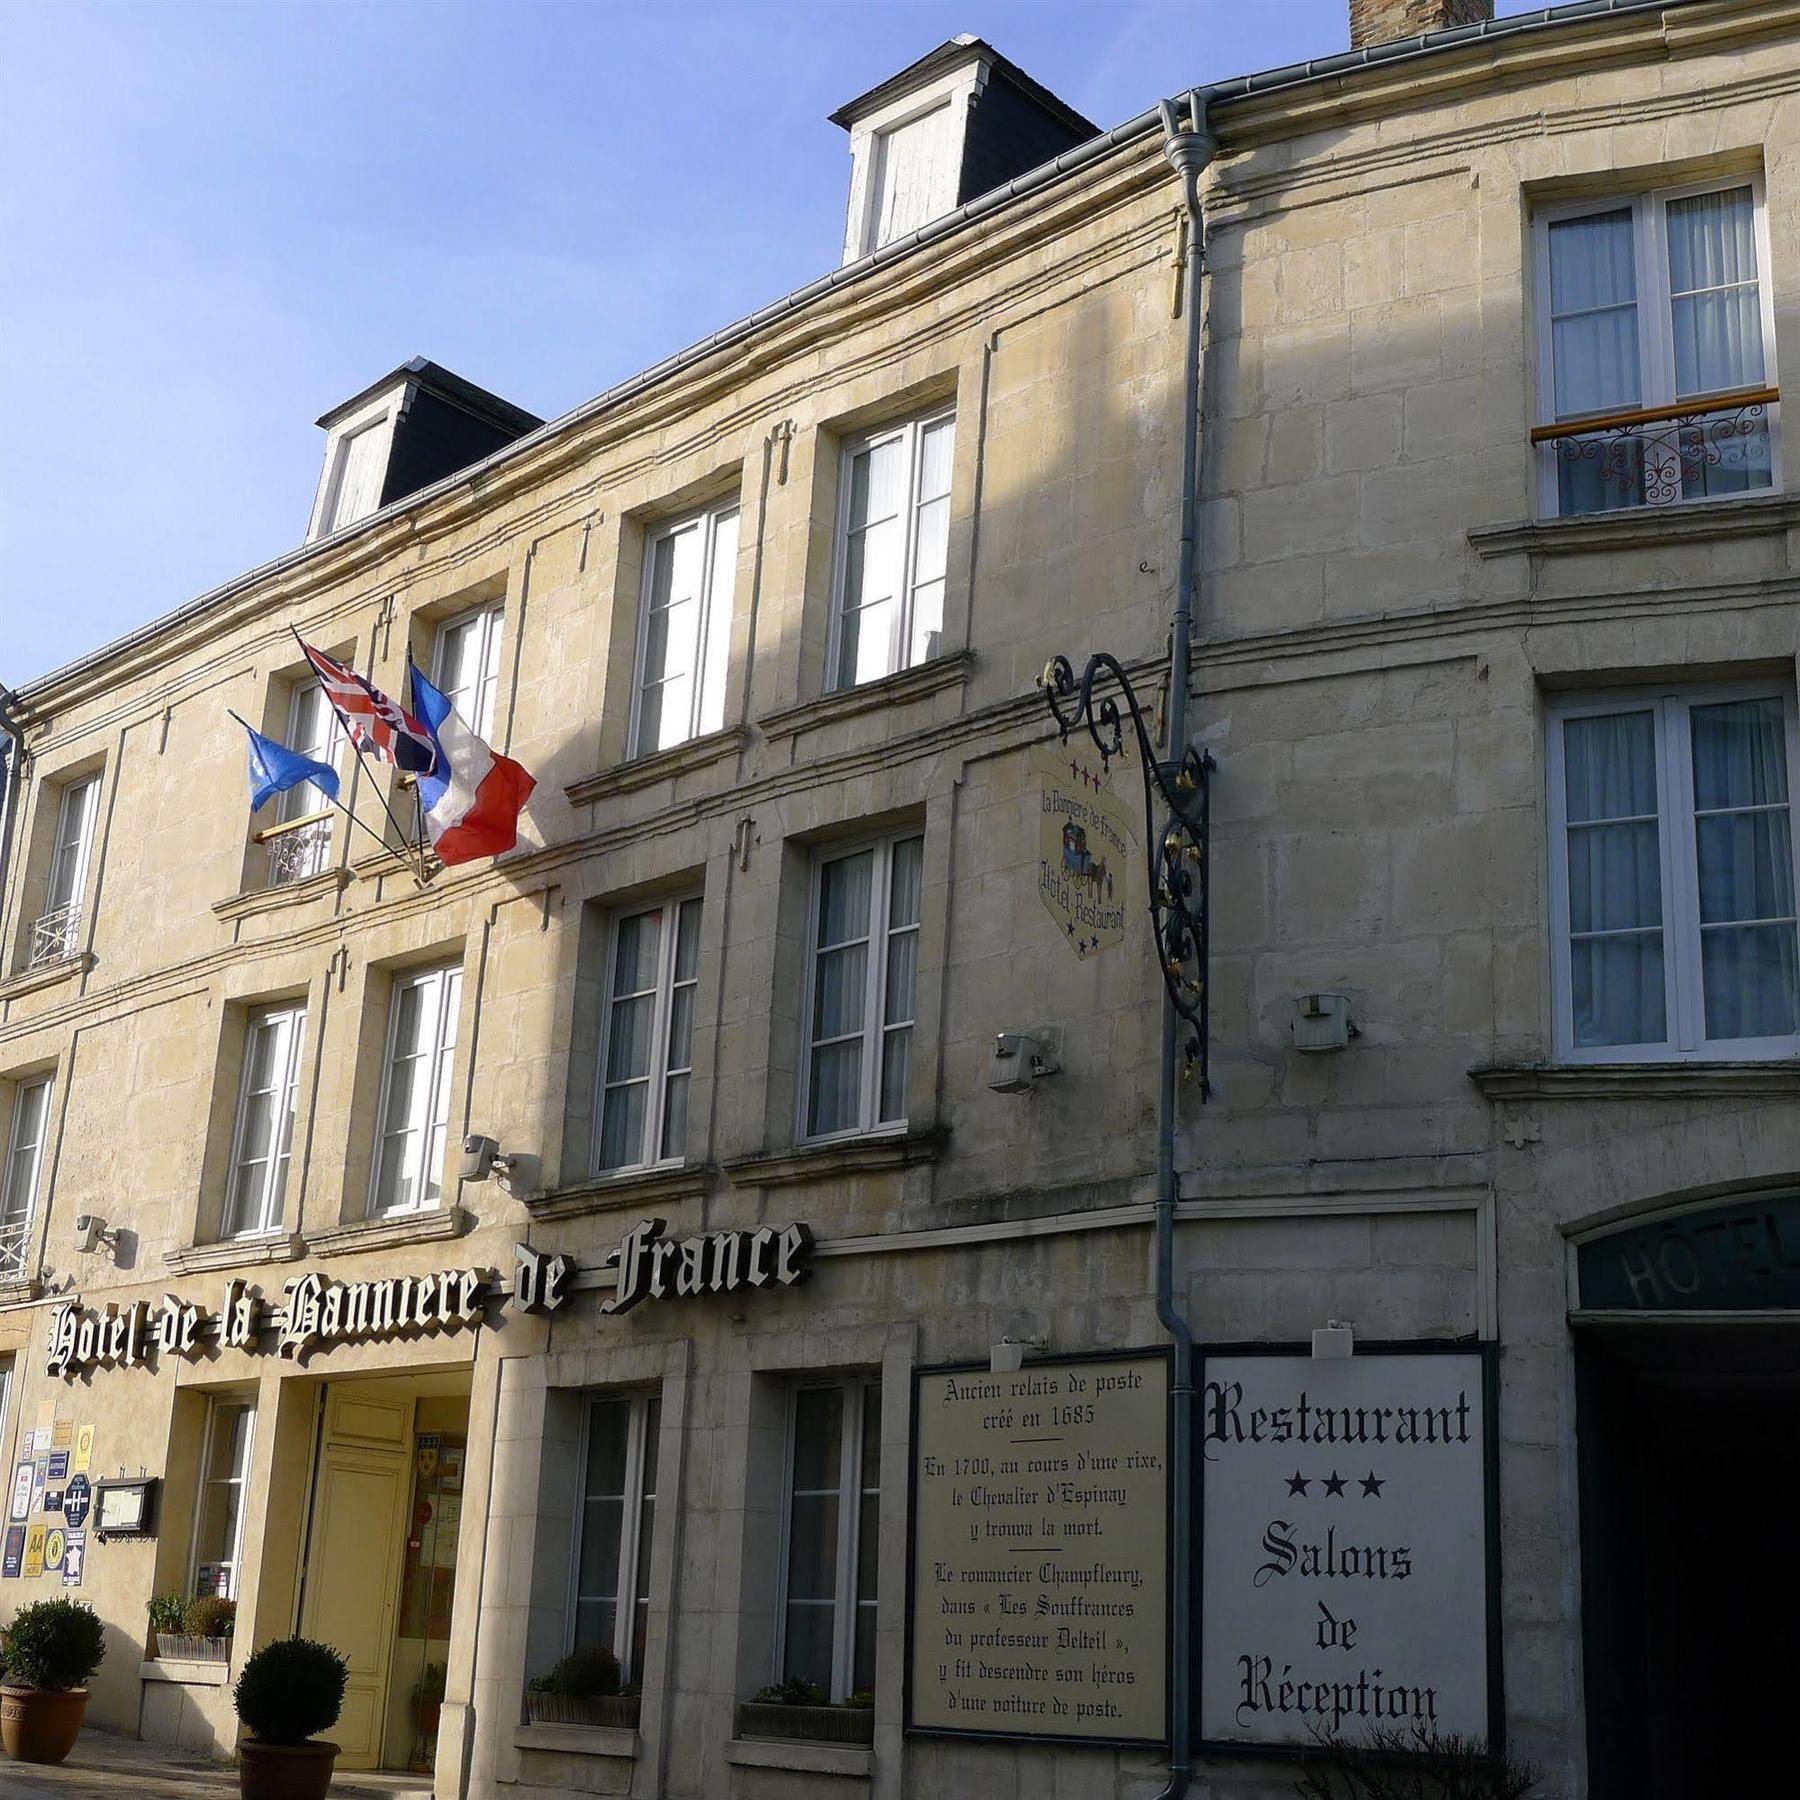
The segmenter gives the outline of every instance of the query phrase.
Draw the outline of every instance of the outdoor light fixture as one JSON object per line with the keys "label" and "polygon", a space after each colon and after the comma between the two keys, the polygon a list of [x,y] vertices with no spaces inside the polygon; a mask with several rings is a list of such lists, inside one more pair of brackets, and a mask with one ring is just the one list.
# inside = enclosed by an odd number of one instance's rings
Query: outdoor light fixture
{"label": "outdoor light fixture", "polygon": [[109,1228],[100,1216],[89,1214],[77,1215],[75,1222],[75,1247],[79,1253],[91,1253],[100,1245],[106,1246],[109,1250],[116,1249],[119,1235],[117,1228]]}
{"label": "outdoor light fixture", "polygon": [[1019,1373],[1027,1349],[1040,1354],[1047,1349],[1047,1338],[1016,1337],[1007,1334],[990,1348],[990,1372],[997,1374]]}
{"label": "outdoor light fixture", "polygon": [[1296,999],[1293,1026],[1295,1048],[1303,1052],[1314,1053],[1337,1051],[1346,1048],[1350,1039],[1361,1034],[1350,1015],[1348,997],[1340,993],[1319,992],[1302,995]]}
{"label": "outdoor light fixture", "polygon": [[1037,1038],[1018,1032],[999,1032],[996,1039],[989,1084],[994,1091],[1002,1093],[1029,1092],[1037,1079],[1059,1072],[1060,1064],[1051,1048]]}
{"label": "outdoor light fixture", "polygon": [[471,1133],[464,1138],[458,1176],[464,1181],[477,1182],[486,1181],[495,1170],[504,1175],[510,1171],[511,1159],[502,1153],[497,1140],[491,1137]]}
{"label": "outdoor light fixture", "polygon": [[1313,1360],[1349,1359],[1354,1353],[1354,1340],[1352,1324],[1330,1319],[1325,1327],[1314,1329],[1311,1338]]}

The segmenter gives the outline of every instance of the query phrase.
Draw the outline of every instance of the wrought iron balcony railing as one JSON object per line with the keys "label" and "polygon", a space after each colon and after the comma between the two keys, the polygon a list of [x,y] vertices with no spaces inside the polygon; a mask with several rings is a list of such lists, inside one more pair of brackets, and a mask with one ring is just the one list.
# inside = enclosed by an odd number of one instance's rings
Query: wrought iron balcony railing
{"label": "wrought iron balcony railing", "polygon": [[1529,437],[1555,459],[1560,512],[1565,515],[1672,503],[1768,488],[1772,478],[1769,409],[1779,401],[1779,390],[1772,386],[1692,398],[1675,404],[1586,417],[1533,428]]}
{"label": "wrought iron balcony railing", "polygon": [[36,920],[32,927],[28,966],[36,967],[74,955],[79,947],[79,932],[81,920],[81,905],[76,902],[46,913]]}
{"label": "wrought iron balcony railing", "polygon": [[30,1222],[29,1218],[8,1224],[0,1224],[0,1282],[15,1281],[23,1276]]}
{"label": "wrought iron balcony railing", "polygon": [[290,884],[322,872],[326,866],[330,841],[330,812],[324,811],[273,827],[257,836],[267,852],[269,873],[268,880],[271,886]]}

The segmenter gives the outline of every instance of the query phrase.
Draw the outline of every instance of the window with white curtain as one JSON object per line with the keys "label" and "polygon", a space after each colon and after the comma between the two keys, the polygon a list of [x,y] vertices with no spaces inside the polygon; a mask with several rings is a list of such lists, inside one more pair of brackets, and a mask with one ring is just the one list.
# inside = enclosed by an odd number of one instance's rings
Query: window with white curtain
{"label": "window with white curtain", "polygon": [[[302,755],[338,768],[342,731],[321,683],[310,678],[295,684],[290,694],[284,744]],[[267,846],[271,886],[296,881],[322,873],[328,862],[333,821],[327,815],[269,839]],[[284,825],[328,810],[328,801],[309,781],[301,781],[275,797],[275,822]]]}
{"label": "window with white curtain", "polygon": [[953,412],[914,420],[852,440],[845,448],[842,465],[835,590],[829,661],[832,689],[848,688],[922,663],[940,655],[943,637],[949,512],[955,424]]}
{"label": "window with white curtain", "polygon": [[44,910],[33,927],[29,959],[35,965],[75,954],[80,945],[80,927],[100,791],[100,777],[93,775],[64,784],[59,797]]}
{"label": "window with white curtain", "polygon": [[52,1077],[45,1075],[14,1082],[5,1166],[0,1171],[0,1280],[16,1279],[23,1273],[50,1119]]}
{"label": "window with white curtain", "polygon": [[1778,449],[1773,401],[1745,405],[1730,396],[1760,393],[1774,382],[1773,302],[1767,277],[1769,254],[1760,177],[1546,209],[1535,218],[1541,419],[1548,425],[1595,419],[1594,433],[1563,435],[1538,445],[1544,511],[1563,515],[1738,495],[1772,486]]}
{"label": "window with white curtain", "polygon": [[1557,1050],[1566,1061],[1611,1061],[1792,1056],[1800,1052],[1800,956],[1796,936],[1796,864],[1791,802],[1799,769],[1793,687],[1756,684],[1665,692],[1624,692],[1557,704],[1551,717],[1549,783]]}
{"label": "window with white curtain", "polygon": [[303,1006],[279,1006],[260,1009],[251,1015],[247,1025],[222,1236],[232,1238],[270,1231],[281,1225],[291,1153],[305,1015]]}
{"label": "window with white curtain", "polygon": [[630,744],[633,758],[647,756],[722,728],[739,534],[739,510],[735,501],[682,519],[650,533],[646,545]]}
{"label": "window with white curtain", "polygon": [[437,634],[433,681],[467,725],[484,740],[491,738],[499,673],[504,611],[500,602],[470,609],[442,623]]}
{"label": "window with white curtain", "polygon": [[605,1171],[679,1161],[685,1156],[702,902],[696,895],[623,915],[615,921],[612,934],[596,1121],[596,1168]]}
{"label": "window with white curtain", "polygon": [[806,1007],[808,1038],[801,1137],[815,1139],[905,1125],[916,995],[923,845],[922,836],[907,835],[820,856],[813,866]]}
{"label": "window with white curtain", "polygon": [[189,1578],[189,1592],[195,1596],[214,1595],[234,1600],[238,1597],[247,1486],[255,1418],[254,1400],[247,1396],[214,1396],[209,1398]]}
{"label": "window with white curtain", "polygon": [[370,1215],[379,1216],[437,1205],[441,1196],[462,979],[460,964],[398,974],[393,980],[384,1071],[369,1208]]}
{"label": "window with white curtain", "polygon": [[657,1480],[661,1400],[653,1394],[595,1396],[588,1401],[584,1414],[568,1640],[568,1648],[605,1647],[615,1652],[624,1682],[641,1680],[649,1609],[649,1585]]}
{"label": "window with white curtain", "polygon": [[881,1387],[875,1380],[854,1379],[829,1385],[800,1385],[790,1390],[786,1482],[775,1680],[798,1679],[815,1683],[834,1704],[874,1688],[879,1537]]}

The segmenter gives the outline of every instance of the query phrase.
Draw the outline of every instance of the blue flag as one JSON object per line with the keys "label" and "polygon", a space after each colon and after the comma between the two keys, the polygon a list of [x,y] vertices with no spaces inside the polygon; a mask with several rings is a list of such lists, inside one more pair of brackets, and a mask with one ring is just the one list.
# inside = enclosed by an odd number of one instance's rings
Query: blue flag
{"label": "blue flag", "polygon": [[337,800],[339,785],[338,774],[328,764],[303,755],[263,735],[246,725],[252,810],[259,808],[275,795],[286,791],[303,781],[309,781],[330,800]]}

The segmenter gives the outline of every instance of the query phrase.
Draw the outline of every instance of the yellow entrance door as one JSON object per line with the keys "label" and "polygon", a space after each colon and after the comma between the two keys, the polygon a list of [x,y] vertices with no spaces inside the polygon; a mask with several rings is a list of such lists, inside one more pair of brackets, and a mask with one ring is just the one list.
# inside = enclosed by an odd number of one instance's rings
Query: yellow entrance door
{"label": "yellow entrance door", "polygon": [[339,1766],[370,1769],[380,1763],[409,1494],[412,1398],[368,1384],[341,1384],[328,1388],[326,1427],[315,1478],[314,1502],[300,1627],[302,1635],[332,1645],[344,1655],[350,1668],[341,1718],[330,1735],[340,1746]]}

